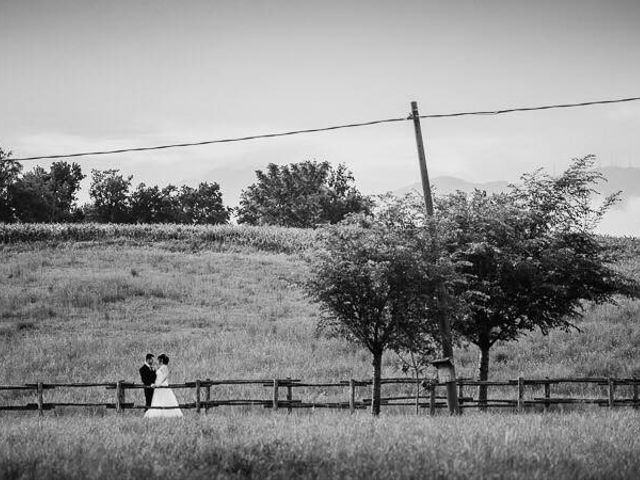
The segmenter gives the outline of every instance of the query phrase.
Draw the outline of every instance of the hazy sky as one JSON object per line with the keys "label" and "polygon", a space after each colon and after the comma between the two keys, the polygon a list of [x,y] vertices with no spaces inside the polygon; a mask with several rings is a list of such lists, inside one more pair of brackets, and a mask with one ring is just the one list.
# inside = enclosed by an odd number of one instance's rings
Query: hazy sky
{"label": "hazy sky", "polygon": [[[640,1],[515,1],[302,1],[132,0],[122,1],[0,0],[0,145],[21,156],[218,138],[408,115],[410,101],[418,100],[422,114],[566,102],[640,95]],[[471,181],[510,180],[538,166],[559,170],[573,157],[596,153],[603,165],[640,166],[640,103],[492,117],[428,120],[423,125],[431,175],[455,175]],[[392,190],[420,180],[411,122],[402,123],[277,139],[78,160],[88,174],[91,168],[118,168],[135,175],[135,180],[156,183],[216,180],[232,202],[253,171],[271,162],[284,163],[313,159],[347,163],[366,192]]]}

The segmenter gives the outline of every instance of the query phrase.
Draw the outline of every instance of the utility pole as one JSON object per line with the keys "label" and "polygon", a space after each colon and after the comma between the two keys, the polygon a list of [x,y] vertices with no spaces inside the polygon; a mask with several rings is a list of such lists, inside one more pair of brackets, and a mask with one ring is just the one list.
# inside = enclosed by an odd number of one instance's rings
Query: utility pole
{"label": "utility pole", "polygon": [[[459,409],[456,388],[456,381],[451,330],[449,318],[445,313],[439,316],[439,330],[442,347],[442,351],[444,359],[449,359],[452,365],[452,376],[447,383],[447,403],[451,414],[459,413]],[[411,104],[411,115],[414,125],[421,176],[423,192],[427,215],[430,217],[434,216],[433,202],[427,167],[419,114],[417,102],[413,101]],[[438,292],[438,302],[447,302],[447,292],[443,289]]]}

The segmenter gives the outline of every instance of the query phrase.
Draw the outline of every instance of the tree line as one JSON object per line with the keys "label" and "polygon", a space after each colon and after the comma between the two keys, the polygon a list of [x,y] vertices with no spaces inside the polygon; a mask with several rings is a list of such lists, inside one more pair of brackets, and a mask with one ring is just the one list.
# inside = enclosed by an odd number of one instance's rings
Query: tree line
{"label": "tree line", "polygon": [[257,181],[242,192],[239,208],[233,209],[225,205],[219,184],[215,182],[202,182],[197,187],[168,185],[163,187],[141,183],[133,188],[133,176],[128,176],[115,169],[91,170],[89,192],[90,202],[80,206],[77,199],[81,182],[86,176],[78,164],[61,161],[53,162],[48,170],[38,166],[24,173],[22,164],[11,159],[11,153],[0,150],[0,222],[49,222],[151,223],[206,224],[225,224],[235,213],[239,223],[254,225],[276,225],[305,228],[342,221],[348,214],[369,212],[374,202],[356,189],[353,175],[343,165],[333,166],[327,162],[308,161],[281,166],[270,163],[265,171],[256,171]]}

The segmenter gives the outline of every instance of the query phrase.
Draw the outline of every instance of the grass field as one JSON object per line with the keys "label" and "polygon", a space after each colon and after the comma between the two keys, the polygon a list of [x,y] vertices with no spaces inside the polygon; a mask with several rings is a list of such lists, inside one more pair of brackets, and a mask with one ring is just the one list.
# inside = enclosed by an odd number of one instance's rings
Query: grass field
{"label": "grass field", "polygon": [[[6,242],[0,248],[0,383],[137,380],[137,370],[146,351],[169,354],[172,383],[201,378],[269,378],[290,376],[313,381],[370,377],[368,353],[339,339],[327,339],[314,332],[319,310],[305,298],[300,287],[308,272],[301,256],[245,237],[234,244],[234,232],[225,232],[225,241],[183,238],[146,241],[134,231],[128,238],[114,237],[77,241],[61,238]],[[63,411],[58,417],[47,411],[45,419],[8,413],[0,415],[0,478],[200,478],[211,478],[214,471],[222,478],[286,478],[295,475],[311,478],[347,477],[354,478],[423,477],[440,478],[635,478],[640,468],[639,415],[632,410],[593,410],[560,415],[466,414],[461,418],[412,416],[387,410],[381,419],[373,421],[364,412],[352,417],[347,412],[278,414],[258,408],[235,410],[217,409],[207,416],[190,414],[181,422],[146,423],[133,411],[118,419],[109,412]],[[496,346],[491,357],[491,378],[606,375],[640,376],[640,302],[621,300],[618,306],[587,306],[579,332],[553,332],[547,337],[534,332],[515,343]],[[99,390],[46,392],[47,400],[112,400],[113,393]],[[478,352],[472,346],[455,352],[460,375],[474,378]],[[392,353],[385,357],[384,376],[399,376],[399,361]],[[635,249],[618,268],[640,276]],[[35,399],[18,392],[2,392],[1,402],[24,403]],[[331,390],[316,389],[303,393],[310,401],[331,397]],[[240,394],[268,398],[269,393],[257,386]],[[216,391],[222,397],[239,391]]]}
{"label": "grass field", "polygon": [[0,477],[6,480],[50,478],[57,479],[109,478],[130,479],[147,478],[170,479],[253,478],[257,479],[324,478],[438,478],[635,479],[640,469],[640,437],[637,432],[640,414],[628,411],[611,413],[548,415],[471,415],[460,418],[384,416],[376,420],[362,413],[353,417],[337,413],[287,416],[221,415],[155,422],[127,418],[105,419],[73,417],[4,421],[0,434]]}

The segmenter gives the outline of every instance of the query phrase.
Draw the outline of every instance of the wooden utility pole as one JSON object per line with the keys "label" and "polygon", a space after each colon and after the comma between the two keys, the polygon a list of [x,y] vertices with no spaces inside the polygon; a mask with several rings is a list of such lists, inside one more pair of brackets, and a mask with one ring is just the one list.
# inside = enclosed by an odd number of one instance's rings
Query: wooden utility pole
{"label": "wooden utility pole", "polygon": [[[420,120],[417,102],[413,101],[411,104],[412,117],[414,125],[417,147],[426,212],[429,217],[433,217],[434,213],[433,202],[427,167]],[[442,347],[443,358],[449,358],[453,365],[453,347],[451,329],[449,319],[447,314],[439,315],[439,330]],[[459,413],[459,409],[456,388],[455,367],[453,367],[453,377],[447,384],[447,401],[450,413],[453,414]],[[447,302],[447,293],[442,290],[439,293],[439,302]]]}

